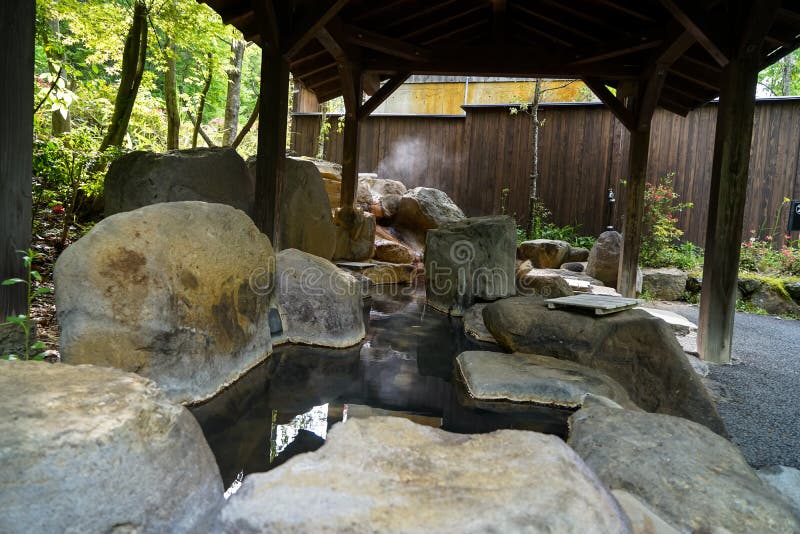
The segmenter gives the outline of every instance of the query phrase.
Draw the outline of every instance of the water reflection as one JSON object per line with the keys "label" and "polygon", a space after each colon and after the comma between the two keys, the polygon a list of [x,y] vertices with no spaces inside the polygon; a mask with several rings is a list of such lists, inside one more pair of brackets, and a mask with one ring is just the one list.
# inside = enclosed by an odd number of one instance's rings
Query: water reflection
{"label": "water reflection", "polygon": [[236,480],[238,474],[265,471],[288,460],[293,455],[314,450],[323,444],[328,428],[350,417],[385,415],[404,417],[419,423],[465,433],[486,432],[502,428],[523,428],[564,435],[566,416],[546,409],[532,410],[527,406],[499,405],[493,412],[470,407],[461,385],[452,380],[455,356],[466,350],[499,350],[496,346],[478,342],[464,335],[461,321],[425,308],[423,294],[375,295],[365,301],[365,317],[369,318],[366,338],[361,345],[345,349],[329,349],[295,345],[278,347],[270,358],[212,401],[192,409],[217,459],[226,487]]}

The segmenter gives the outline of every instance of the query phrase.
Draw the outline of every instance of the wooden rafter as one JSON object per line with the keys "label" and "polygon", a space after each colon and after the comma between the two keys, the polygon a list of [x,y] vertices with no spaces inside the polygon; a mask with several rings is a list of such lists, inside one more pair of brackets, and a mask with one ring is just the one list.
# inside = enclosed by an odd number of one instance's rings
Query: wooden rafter
{"label": "wooden rafter", "polygon": [[507,38],[507,0],[492,0],[492,7],[493,11],[492,22],[492,32],[494,41],[497,42],[505,41]]}
{"label": "wooden rafter", "polygon": [[315,38],[318,32],[328,24],[347,4],[350,0],[336,0],[330,5],[323,7],[321,11],[307,14],[296,26],[292,33],[289,46],[286,51],[286,55],[290,57],[294,56],[311,41]]}
{"label": "wooden rafter", "polygon": [[662,5],[671,13],[674,18],[686,28],[720,66],[725,66],[729,61],[728,57],[720,48],[711,36],[710,30],[707,29],[708,24],[703,18],[702,14],[689,8],[688,5],[679,5],[677,0],[659,0]]}
{"label": "wooden rafter", "polygon": [[374,32],[353,26],[344,26],[344,33],[347,39],[351,44],[356,45],[383,53],[389,55],[414,61],[427,59],[430,55],[431,51],[427,48],[415,45],[402,40],[384,36]]}
{"label": "wooden rafter", "polygon": [[602,82],[596,79],[588,78],[584,78],[584,82],[593,92],[612,112],[629,131],[633,131],[637,129],[637,123],[636,118],[632,112],[613,94],[608,89]]}
{"label": "wooden rafter", "polygon": [[394,91],[408,79],[410,73],[406,72],[392,77],[371,97],[359,107],[358,114],[359,120],[368,116],[378,108]]}
{"label": "wooden rafter", "polygon": [[593,63],[630,54],[641,51],[659,47],[663,42],[660,40],[642,40],[642,38],[636,38],[620,42],[598,49],[596,46],[576,53],[579,58],[569,64],[575,66],[584,64]]}

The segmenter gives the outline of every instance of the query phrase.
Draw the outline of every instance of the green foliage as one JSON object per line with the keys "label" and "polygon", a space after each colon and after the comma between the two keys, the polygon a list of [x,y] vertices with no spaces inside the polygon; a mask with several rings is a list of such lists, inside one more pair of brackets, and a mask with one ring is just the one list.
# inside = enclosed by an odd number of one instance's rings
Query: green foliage
{"label": "green foliage", "polygon": [[683,233],[678,227],[678,214],[684,210],[692,207],[693,203],[682,203],[678,202],[679,195],[672,189],[672,173],[666,176],[658,178],[654,184],[648,183],[645,192],[645,208],[643,224],[643,235],[640,256],[640,261],[642,265],[650,267],[664,267],[675,266],[687,270],[693,268],[699,260],[700,252],[698,248],[690,244],[681,244],[680,239]]}
{"label": "green foliage", "polygon": [[[772,96],[796,96],[800,95],[800,50],[796,50],[784,58],[761,71],[758,78],[760,88]],[[784,81],[788,82],[788,91],[785,90]]]}
{"label": "green foliage", "polygon": [[772,235],[767,235],[759,239],[753,229],[750,239],[741,244],[739,267],[740,271],[747,273],[755,273],[794,277],[800,276],[800,240],[792,239],[790,235],[786,235],[780,248],[776,249]]}
{"label": "green foliage", "polygon": [[[6,286],[20,284],[25,284],[27,288],[27,305],[26,314],[6,317],[6,322],[18,325],[23,330],[25,339],[25,352],[21,359],[43,360],[45,355],[43,351],[46,346],[41,342],[31,343],[30,334],[30,314],[31,306],[35,298],[51,291],[48,287],[41,285],[42,278],[39,272],[33,268],[33,263],[39,256],[35,251],[29,249],[25,251],[18,251],[23,257],[23,262],[27,274],[26,279],[12,278],[4,280],[0,285]],[[3,355],[0,359],[11,360],[20,359],[19,355],[9,354]],[[34,355],[30,356],[33,351]]]}
{"label": "green foliage", "polygon": [[518,243],[531,239],[545,239],[566,241],[572,246],[590,249],[594,245],[596,238],[580,234],[580,224],[574,225],[558,226],[550,220],[552,214],[540,199],[535,200],[533,212],[534,221],[533,228],[533,235],[527,236],[524,228],[518,226],[517,233],[517,239]]}

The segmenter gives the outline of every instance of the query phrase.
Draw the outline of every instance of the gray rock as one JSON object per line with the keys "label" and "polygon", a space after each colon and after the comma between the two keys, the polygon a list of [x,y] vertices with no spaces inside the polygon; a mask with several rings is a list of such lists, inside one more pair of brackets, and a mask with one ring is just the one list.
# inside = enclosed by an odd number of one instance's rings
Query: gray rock
{"label": "gray rock", "polygon": [[517,248],[517,257],[523,260],[530,260],[534,268],[552,268],[556,269],[566,262],[570,251],[570,245],[563,241],[543,239],[536,239],[520,243]]}
{"label": "gray rock", "polygon": [[364,269],[361,273],[374,285],[399,284],[410,284],[416,277],[417,271],[414,265],[371,261],[371,267]]}
{"label": "gray rock", "polygon": [[281,194],[278,234],[278,248],[283,249],[293,248],[328,259],[333,257],[336,246],[336,227],[333,222],[329,200],[320,174],[315,165],[310,161],[298,158],[286,158],[286,179]]}
{"label": "gray rock", "polygon": [[151,378],[176,402],[192,403],[210,398],[267,357],[271,351],[268,304],[273,285],[275,257],[268,238],[260,233],[246,213],[225,205],[200,202],[174,202],[148,206],[106,218],[61,254],[55,266],[56,306],[61,327],[60,346],[62,361],[75,364],[86,363],[115,367]]}
{"label": "gray rock", "polygon": [[692,369],[668,324],[644,311],[633,309],[601,317],[562,310],[548,310],[540,297],[514,297],[492,303],[485,308],[483,314],[486,326],[503,348],[513,351],[546,355],[575,362],[593,368],[610,376],[626,389],[632,401],[645,410],[685,417],[706,425],[714,431],[724,435],[725,429],[712,400],[699,378]]}
{"label": "gray rock", "polygon": [[366,336],[361,304],[361,284],[351,275],[325,259],[294,249],[287,249],[277,254],[277,266],[275,286],[275,293],[284,333],[275,343],[290,342],[341,348],[351,346],[361,341]]}
{"label": "gray rock", "polygon": [[784,288],[790,296],[795,302],[800,301],[800,282],[784,282],[783,284]]}
{"label": "gray rock", "polygon": [[665,321],[676,335],[685,335],[697,332],[697,325],[684,317],[674,312],[660,308],[654,308],[648,306],[640,308],[642,309],[651,315]]}
{"label": "gray rock", "polygon": [[150,381],[136,375],[108,368],[34,362],[0,362],[0,466],[0,497],[4,505],[0,517],[0,531],[6,533],[41,532],[190,532],[206,530],[217,515],[222,504],[223,487],[216,461],[196,421],[186,409],[168,401],[162,391]]}
{"label": "gray rock", "polygon": [[515,270],[516,228],[512,218],[505,216],[490,216],[473,218],[445,224],[428,232],[424,259],[427,302],[435,308],[446,313],[459,316],[478,300],[494,300],[515,294]]}
{"label": "gray rock", "polygon": [[253,212],[255,183],[244,161],[233,148],[199,148],[158,153],[145,151],[135,151],[122,156],[112,163],[104,182],[105,217],[156,203],[194,200],[226,204],[242,210],[251,216]]}
{"label": "gray rock", "polygon": [[383,239],[376,239],[375,244],[375,259],[386,262],[392,263],[405,264],[412,263],[416,258],[412,251],[406,246],[400,243]]}
{"label": "gray rock", "polygon": [[758,470],[757,475],[763,482],[773,488],[793,509],[795,514],[800,518],[800,470],[791,467],[783,466],[770,466]]}
{"label": "gray rock", "polygon": [[375,251],[375,243],[376,221],[372,214],[357,209],[353,210],[338,210],[334,219],[336,228],[334,260],[361,261],[371,258]]}
{"label": "gray rock", "polygon": [[674,301],[682,300],[686,291],[686,285],[688,276],[686,272],[673,268],[645,268],[641,270],[643,274],[642,285],[642,292],[647,292],[652,298],[657,300]]}
{"label": "gray rock", "polygon": [[334,425],[324,446],[314,453],[300,455],[273,471],[246,476],[242,488],[228,501],[221,514],[220,530],[243,532],[475,532],[510,532],[522,530],[534,532],[586,532],[588,524],[598,532],[630,532],[627,520],[615,501],[574,453],[557,437],[530,432],[507,430],[475,435],[452,434],[395,417],[371,417]]}
{"label": "gray rock", "polygon": [[574,292],[567,280],[559,275],[550,272],[546,270],[532,269],[522,276],[517,278],[517,292],[521,295],[537,295],[547,298],[555,298],[574,295]]}
{"label": "gray rock", "polygon": [[568,443],[612,490],[624,490],[638,497],[661,517],[682,531],[707,532],[722,528],[732,532],[800,532],[800,520],[793,516],[792,510],[761,482],[736,446],[700,425],[682,418],[594,406],[577,411],[570,419],[571,432]]}
{"label": "gray rock", "polygon": [[742,292],[745,298],[755,292],[762,287],[763,283],[761,280],[752,278],[738,278],[737,283],[738,287]]}
{"label": "gray rock", "polygon": [[417,187],[406,192],[402,197],[395,218],[394,225],[407,231],[414,235],[417,241],[424,244],[428,230],[437,228],[444,224],[462,220],[466,217],[461,210],[444,192],[437,189],[422,187]]}
{"label": "gray rock", "polygon": [[679,534],[679,531],[665,521],[659,516],[648,506],[635,496],[623,490],[612,490],[612,494],[620,505],[630,521],[632,530],[636,534]]}
{"label": "gray rock", "polygon": [[483,310],[487,304],[485,303],[479,303],[472,306],[465,311],[463,317],[464,333],[480,341],[496,344],[497,342],[485,326],[483,319]]}
{"label": "gray rock", "polygon": [[589,255],[586,271],[587,275],[598,279],[608,286],[613,287],[617,287],[617,281],[620,258],[623,242],[622,235],[615,231],[606,231],[599,236]]}
{"label": "gray rock", "polygon": [[380,206],[382,214],[382,218],[381,219],[383,223],[392,223],[400,207],[402,196],[397,194],[387,194],[380,198]]}
{"label": "gray rock", "polygon": [[387,195],[396,195],[403,196],[407,191],[406,186],[401,182],[396,180],[384,179],[378,178],[376,174],[371,174],[359,173],[359,182],[365,184],[370,192],[373,200],[378,200]]}
{"label": "gray rock", "polygon": [[565,262],[570,263],[580,263],[587,262],[590,254],[590,250],[582,247],[570,247],[570,250]]}
{"label": "gray rock", "polygon": [[768,283],[764,283],[750,296],[749,301],[754,305],[764,309],[768,313],[774,315],[800,314],[800,307],[796,304],[782,292],[781,288]]}
{"label": "gray rock", "polygon": [[[7,323],[0,323],[0,356],[11,355],[15,355],[24,358],[25,350],[25,337],[23,328],[19,324]],[[35,343],[37,332],[37,326],[35,321],[30,321],[30,342]]]}
{"label": "gray rock", "polygon": [[635,408],[624,388],[608,376],[593,369],[568,361],[539,355],[518,353],[510,354],[482,351],[465,351],[456,358],[456,369],[472,399],[478,402],[478,407],[483,408],[481,404],[501,402],[526,403],[575,409],[581,406],[587,394],[609,398],[622,406]]}

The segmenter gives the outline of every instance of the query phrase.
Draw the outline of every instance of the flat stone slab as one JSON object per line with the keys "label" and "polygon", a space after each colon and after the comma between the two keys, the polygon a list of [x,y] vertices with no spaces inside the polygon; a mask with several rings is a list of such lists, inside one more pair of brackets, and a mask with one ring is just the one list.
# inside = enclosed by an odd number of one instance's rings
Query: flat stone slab
{"label": "flat stone slab", "polygon": [[685,335],[697,332],[697,325],[684,317],[674,312],[658,308],[653,308],[642,305],[642,309],[651,315],[665,321],[677,335]]}
{"label": "flat stone slab", "polygon": [[579,364],[546,356],[518,353],[511,354],[483,351],[468,351],[460,354],[456,360],[456,366],[471,397],[477,401],[504,401],[518,403],[529,403],[566,408],[579,408],[587,394],[606,397],[626,407],[634,407],[625,389],[607,375]]}
{"label": "flat stone slab", "polygon": [[507,430],[471,435],[449,433],[395,417],[369,417],[335,425],[329,433],[327,442],[316,452],[299,455],[272,471],[247,476],[238,492],[231,497],[222,511],[219,532],[413,532],[420,533],[481,532],[587,532],[587,527],[596,532],[630,533],[627,519],[608,491],[567,445],[557,437],[533,432]]}
{"label": "flat stone slab", "polygon": [[589,310],[593,310],[596,315],[605,315],[622,311],[638,306],[642,301],[638,299],[585,294],[578,295],[549,299],[544,300],[550,309],[563,308],[575,308]]}

